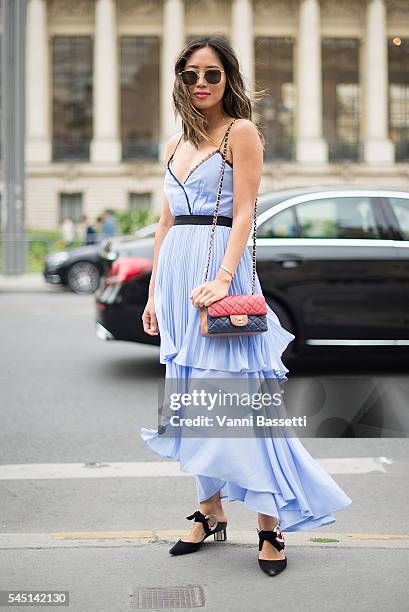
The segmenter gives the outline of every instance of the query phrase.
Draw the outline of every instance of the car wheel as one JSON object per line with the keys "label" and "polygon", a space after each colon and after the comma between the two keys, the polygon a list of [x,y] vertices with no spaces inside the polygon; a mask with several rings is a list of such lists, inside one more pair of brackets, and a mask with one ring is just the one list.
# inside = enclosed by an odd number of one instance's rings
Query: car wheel
{"label": "car wheel", "polygon": [[80,261],[72,265],[69,269],[67,275],[67,284],[72,291],[79,294],[90,294],[96,291],[99,285],[101,275],[97,267],[92,262]]}
{"label": "car wheel", "polygon": [[[274,300],[266,298],[267,303],[273,311],[277,316],[279,320],[282,327],[288,331],[296,336],[295,330],[295,326],[291,316],[285,308],[280,304]],[[288,360],[295,358],[297,353],[296,346],[297,338],[295,338],[287,347],[283,354],[283,361],[284,363]]]}

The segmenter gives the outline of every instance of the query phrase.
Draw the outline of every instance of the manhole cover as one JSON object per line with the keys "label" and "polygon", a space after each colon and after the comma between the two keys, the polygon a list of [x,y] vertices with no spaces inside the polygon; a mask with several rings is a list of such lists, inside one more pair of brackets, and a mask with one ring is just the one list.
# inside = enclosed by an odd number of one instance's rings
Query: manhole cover
{"label": "manhole cover", "polygon": [[131,606],[132,609],[161,609],[196,608],[205,606],[204,590],[202,586],[198,585],[184,585],[186,586],[164,587],[141,587],[134,589],[132,593]]}

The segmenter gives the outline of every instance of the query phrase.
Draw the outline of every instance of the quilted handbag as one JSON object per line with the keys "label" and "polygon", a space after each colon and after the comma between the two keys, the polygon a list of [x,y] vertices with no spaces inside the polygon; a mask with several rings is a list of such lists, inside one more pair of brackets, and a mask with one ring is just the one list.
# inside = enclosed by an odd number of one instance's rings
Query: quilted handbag
{"label": "quilted handbag", "polygon": [[[252,272],[252,287],[251,294],[229,294],[207,306],[200,307],[200,319],[201,335],[211,337],[247,335],[255,335],[267,331],[267,305],[263,294],[254,294],[256,269],[256,219],[257,201],[256,197],[254,211],[253,248],[252,259],[253,263]],[[217,198],[209,243],[207,262],[203,282],[207,280],[210,260],[218,214],[225,167],[228,138],[230,129],[235,121],[233,121],[226,133],[223,152],[223,160]]]}

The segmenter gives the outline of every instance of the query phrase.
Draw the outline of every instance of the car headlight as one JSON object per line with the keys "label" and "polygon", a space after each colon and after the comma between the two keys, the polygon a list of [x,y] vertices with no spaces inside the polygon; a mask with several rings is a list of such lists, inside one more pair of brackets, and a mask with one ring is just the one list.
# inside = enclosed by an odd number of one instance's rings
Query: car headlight
{"label": "car headlight", "polygon": [[61,251],[61,252],[54,253],[47,255],[46,259],[49,266],[55,267],[59,265],[68,259],[69,255],[69,253],[65,251]]}

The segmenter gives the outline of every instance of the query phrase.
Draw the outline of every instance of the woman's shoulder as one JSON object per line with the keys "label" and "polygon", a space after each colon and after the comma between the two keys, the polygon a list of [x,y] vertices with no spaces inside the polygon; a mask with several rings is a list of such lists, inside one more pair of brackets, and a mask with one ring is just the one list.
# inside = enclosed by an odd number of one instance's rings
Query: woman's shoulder
{"label": "woman's shoulder", "polygon": [[258,135],[258,131],[256,125],[252,120],[244,118],[236,118],[232,127],[231,132],[237,134],[244,135]]}
{"label": "woman's shoulder", "polygon": [[171,136],[168,140],[168,146],[170,146],[170,147],[178,142],[183,135],[183,131],[179,131]]}
{"label": "woman's shoulder", "polygon": [[166,145],[166,151],[165,158],[166,162],[169,160],[183,135],[183,131],[176,133],[169,138]]}
{"label": "woman's shoulder", "polygon": [[240,149],[251,151],[257,151],[262,145],[258,129],[254,122],[249,119],[243,118],[237,118],[231,130],[231,148],[233,156],[235,150]]}

